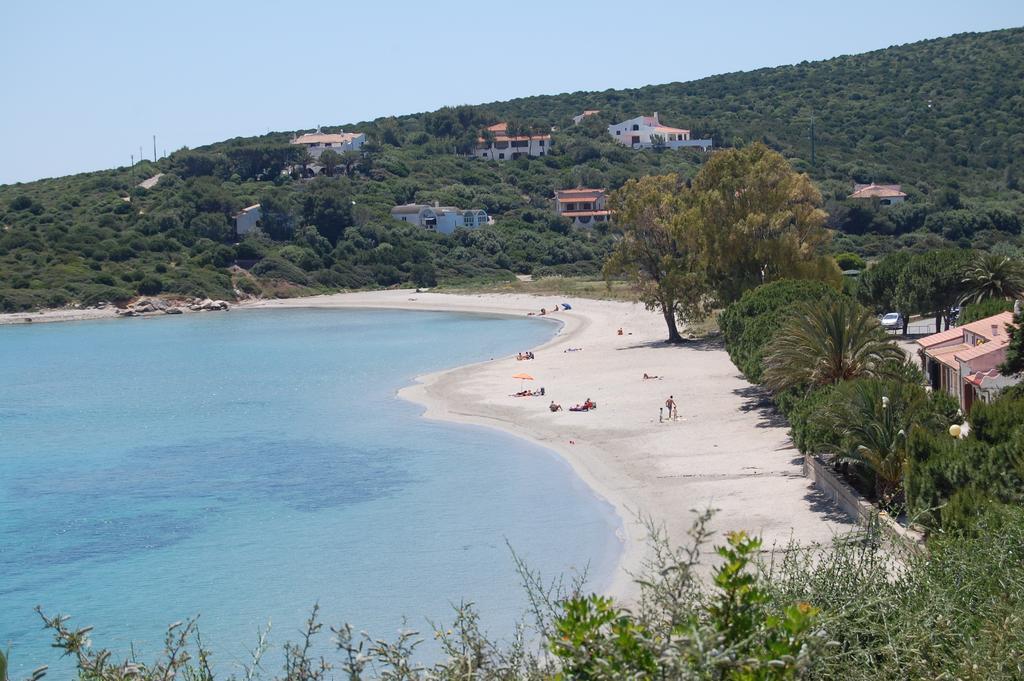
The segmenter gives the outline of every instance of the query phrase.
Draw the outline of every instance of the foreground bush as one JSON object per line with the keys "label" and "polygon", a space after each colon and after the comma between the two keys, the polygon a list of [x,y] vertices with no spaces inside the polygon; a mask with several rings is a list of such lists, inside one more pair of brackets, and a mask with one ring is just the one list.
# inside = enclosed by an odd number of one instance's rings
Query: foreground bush
{"label": "foreground bush", "polygon": [[[325,634],[315,607],[299,642],[284,644],[284,666],[276,675],[260,663],[268,642],[262,636],[240,678],[289,681],[329,679],[728,679],[733,680],[822,679],[877,681],[920,679],[1010,680],[1024,676],[1024,509],[998,505],[979,517],[970,531],[932,538],[928,555],[883,552],[874,527],[839,538],[831,547],[787,547],[759,560],[760,541],[743,533],[730,534],[715,550],[719,557],[710,584],[699,577],[710,537],[708,512],[696,519],[688,545],[676,549],[653,527],[650,559],[638,579],[642,597],[631,609],[611,599],[582,593],[578,582],[563,589],[558,581],[550,586],[521,566],[534,620],[510,642],[500,644],[488,638],[472,605],[459,605],[452,625],[435,627],[434,636],[440,646],[440,661],[430,664],[419,662],[417,650],[424,638],[416,631],[404,631],[393,641],[375,639],[346,624],[330,628],[335,655],[328,660],[313,653],[317,639]],[[164,656],[155,662],[118,661],[89,643],[90,628],[72,629],[62,616],[43,616],[55,636],[55,646],[75,659],[81,678],[93,681],[211,680],[217,677],[212,651],[202,648],[195,620],[170,626]]]}

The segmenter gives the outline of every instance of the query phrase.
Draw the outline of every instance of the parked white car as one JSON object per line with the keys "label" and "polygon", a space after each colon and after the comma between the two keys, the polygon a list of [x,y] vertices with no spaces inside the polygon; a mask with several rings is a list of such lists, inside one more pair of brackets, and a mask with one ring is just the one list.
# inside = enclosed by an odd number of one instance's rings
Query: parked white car
{"label": "parked white car", "polygon": [[900,312],[891,312],[884,315],[881,320],[882,327],[888,330],[902,330],[904,321]]}

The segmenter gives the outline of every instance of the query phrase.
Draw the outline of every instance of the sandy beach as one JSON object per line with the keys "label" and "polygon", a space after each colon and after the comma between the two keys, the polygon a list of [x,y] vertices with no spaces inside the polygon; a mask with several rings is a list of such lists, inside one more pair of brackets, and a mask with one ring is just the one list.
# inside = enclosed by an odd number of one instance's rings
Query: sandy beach
{"label": "sandy beach", "polygon": [[[262,301],[236,309],[296,307],[405,309],[522,315],[568,301],[573,309],[544,316],[561,324],[554,339],[532,350],[537,358],[519,362],[514,355],[418,377],[400,396],[425,406],[425,417],[490,426],[536,441],[560,453],[595,492],[616,507],[624,526],[622,566],[604,590],[628,601],[637,594],[630,573],[638,571],[646,551],[646,531],[637,519],[646,515],[665,526],[673,542],[685,542],[695,509],[717,508],[713,523],[715,531],[745,530],[763,537],[766,548],[796,540],[802,544],[827,541],[852,527],[848,518],[820,496],[800,471],[800,456],[762,394],[742,378],[720,346],[699,341],[673,347],[664,343],[664,319],[638,305],[619,302],[497,294],[457,295],[399,290]],[[522,371],[536,378],[525,386],[545,389],[545,397],[511,397],[521,386],[512,376]],[[678,405],[678,420],[659,423],[659,410],[671,394]],[[589,398],[597,403],[598,409],[583,413],[570,412],[568,408]],[[562,404],[564,411],[550,412],[550,401]],[[662,378],[644,381],[644,373]]]}

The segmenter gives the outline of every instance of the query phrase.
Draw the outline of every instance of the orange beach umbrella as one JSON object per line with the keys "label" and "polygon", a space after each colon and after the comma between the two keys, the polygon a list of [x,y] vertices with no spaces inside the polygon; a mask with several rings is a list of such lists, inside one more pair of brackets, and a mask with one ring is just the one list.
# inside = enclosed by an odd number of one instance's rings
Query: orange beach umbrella
{"label": "orange beach umbrella", "polygon": [[534,377],[528,374],[524,373],[519,373],[512,376],[512,378],[516,379],[520,379],[523,383],[521,383],[521,390],[526,380],[534,380]]}

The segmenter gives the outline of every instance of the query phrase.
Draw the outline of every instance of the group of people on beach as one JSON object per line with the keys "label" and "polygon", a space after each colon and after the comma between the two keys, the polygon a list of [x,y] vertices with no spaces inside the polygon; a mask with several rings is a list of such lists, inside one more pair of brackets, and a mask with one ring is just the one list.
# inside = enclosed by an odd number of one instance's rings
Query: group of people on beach
{"label": "group of people on beach", "polygon": [[[597,404],[588,397],[582,404],[575,405],[569,408],[569,411],[578,412],[586,412],[597,408]],[[549,406],[550,412],[564,411],[561,405],[552,400]]]}
{"label": "group of people on beach", "polygon": [[514,397],[522,397],[545,396],[545,389],[546,388],[542,387],[537,390],[524,390],[517,392],[512,395]]}
{"label": "group of people on beach", "polygon": [[529,351],[525,352],[521,352],[517,354],[517,360],[522,361],[527,360],[531,360],[535,359],[534,353]]}

